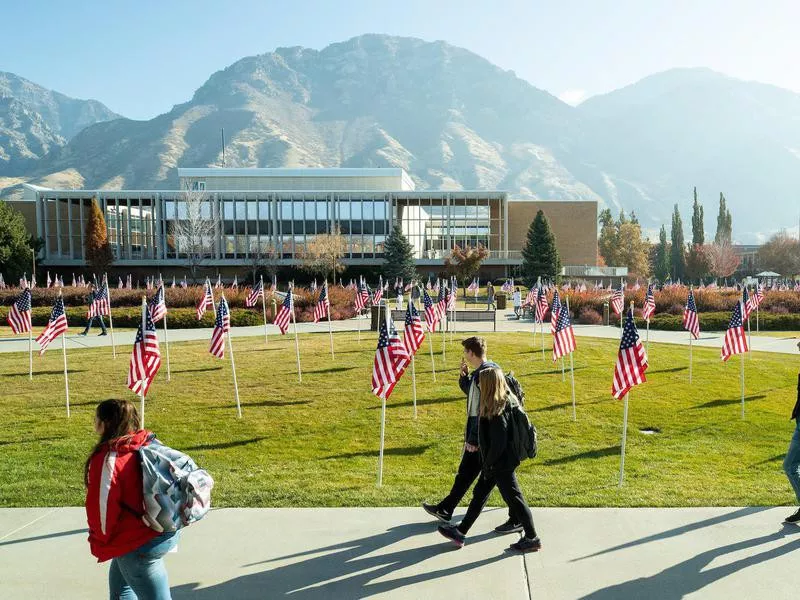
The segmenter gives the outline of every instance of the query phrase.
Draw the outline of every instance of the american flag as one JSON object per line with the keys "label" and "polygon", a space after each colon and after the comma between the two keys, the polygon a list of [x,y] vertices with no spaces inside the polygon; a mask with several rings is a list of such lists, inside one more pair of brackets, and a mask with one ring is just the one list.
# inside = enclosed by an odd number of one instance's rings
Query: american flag
{"label": "american flag", "polygon": [[698,339],[700,330],[697,309],[693,293],[691,289],[689,291],[687,303],[683,315],[683,325],[684,329],[690,332],[695,339]]}
{"label": "american flag", "polygon": [[513,280],[506,279],[506,280],[501,287],[501,291],[508,293],[513,292]]}
{"label": "american flag", "polygon": [[407,351],[410,356],[414,355],[421,346],[424,340],[425,336],[420,317],[419,312],[414,305],[412,301],[409,301],[406,313],[404,332],[404,343]]}
{"label": "american flag", "polygon": [[145,320],[145,330],[143,334],[141,323],[138,328],[130,360],[126,386],[135,393],[146,395],[152,382],[161,366],[161,357],[157,335],[154,323],[148,311],[146,311]]}
{"label": "american flag", "polygon": [[619,400],[634,386],[646,382],[645,372],[648,366],[647,354],[642,344],[634,322],[633,311],[631,308],[625,315],[622,338],[620,344],[612,385],[612,395]]}
{"label": "american flag", "polygon": [[50,288],[52,284],[52,279],[51,279],[49,271],[47,271],[46,280],[46,288]]}
{"label": "american flag", "polygon": [[330,302],[328,294],[327,280],[323,285],[320,292],[319,297],[313,311],[314,322],[316,323],[329,314],[330,306]]}
{"label": "american flag", "polygon": [[203,295],[200,299],[196,308],[196,313],[198,321],[202,319],[207,309],[214,307],[213,293],[210,282],[208,278],[204,284],[204,290]]}
{"label": "american flag", "polygon": [[624,309],[624,289],[622,281],[620,287],[616,290],[614,292],[611,299],[611,306],[615,315],[621,315]]}
{"label": "american flag", "polygon": [[524,301],[523,302],[523,306],[534,306],[536,302],[536,288],[531,287],[528,292]]}
{"label": "american flag", "polygon": [[263,280],[259,280],[256,284],[250,291],[248,295],[245,300],[246,307],[254,307],[257,303],[258,299],[264,297]]}
{"label": "american flag", "polygon": [[221,359],[224,358],[225,342],[225,334],[229,332],[230,328],[230,315],[227,301],[223,295],[218,305],[215,325],[212,334],[209,352],[214,356]]}
{"label": "american flag", "polygon": [[725,335],[721,352],[721,357],[723,361],[727,361],[733,355],[747,352],[748,349],[742,314],[742,304],[739,301],[734,307],[727,331]]}
{"label": "american flag", "polygon": [[310,285],[310,291],[316,291],[318,286],[317,287],[317,282],[316,277]]}
{"label": "american flag", "polygon": [[409,292],[413,289],[414,285],[414,281],[412,280],[407,284],[405,285],[404,290],[405,292]]}
{"label": "american flag", "polygon": [[[123,281],[122,281],[121,277],[118,277],[118,281],[117,288],[119,289],[123,289],[124,287]],[[73,282],[73,286],[75,285]],[[73,279],[74,281],[74,278]]]}
{"label": "american flag", "polygon": [[109,293],[108,288],[107,281],[104,281],[93,293],[93,301],[89,307],[88,314],[89,318],[95,317],[99,315],[109,315],[110,311]]}
{"label": "american flag", "polygon": [[41,346],[40,355],[43,355],[49,344],[57,337],[67,331],[68,325],[65,313],[65,308],[63,298],[59,295],[54,305],[47,325],[44,331],[36,338],[36,342]]}
{"label": "american flag", "polygon": [[151,318],[155,324],[167,315],[167,308],[165,302],[165,294],[163,284],[163,282],[160,282],[156,292],[149,302],[149,309]]}
{"label": "american flag", "polygon": [[653,291],[653,285],[652,283],[648,285],[643,308],[642,316],[645,320],[649,320],[652,315],[654,314],[656,306],[655,305]]}
{"label": "american flag", "polygon": [[543,323],[544,319],[547,314],[549,307],[547,299],[546,294],[541,284],[537,285],[537,290],[536,311],[535,318],[538,322]]}
{"label": "american flag", "polygon": [[174,276],[173,275],[171,286],[172,289],[176,288],[176,281]]}
{"label": "american flag", "polygon": [[373,394],[381,398],[388,398],[402,375],[410,360],[410,356],[393,323],[390,316],[386,318],[380,325],[378,342],[373,366],[372,387]]}
{"label": "american flag", "polygon": [[568,310],[563,308],[559,313],[554,334],[553,353],[553,361],[574,351],[576,347],[575,337]]}
{"label": "american flag", "polygon": [[7,321],[13,333],[18,334],[31,331],[31,293],[30,289],[26,288],[12,305],[7,317]]}
{"label": "american flag", "polygon": [[752,307],[752,303],[749,295],[747,286],[743,286],[742,291],[742,304],[744,312],[743,317],[748,320]]}
{"label": "american flag", "polygon": [[755,289],[755,293],[751,297],[750,302],[751,300],[751,310],[754,310],[758,308],[763,300],[764,296],[763,288],[759,282]]}
{"label": "american flag", "polygon": [[439,278],[437,277],[436,281],[432,289],[432,291],[438,295],[440,291],[441,287],[441,283]]}
{"label": "american flag", "polygon": [[448,290],[446,308],[449,311],[456,311],[457,293],[457,286],[453,284]]}
{"label": "american flag", "polygon": [[554,292],[551,310],[551,333],[554,334],[556,329],[556,325],[561,308],[561,304],[557,288]]}
{"label": "american flag", "polygon": [[357,313],[360,313],[366,306],[369,296],[369,292],[365,283],[362,279],[356,291],[355,302],[355,308]]}
{"label": "american flag", "polygon": [[222,275],[218,274],[218,278],[214,286],[215,289],[219,289],[223,287],[221,280],[221,276]]}
{"label": "american flag", "polygon": [[291,287],[287,292],[284,300],[274,320],[274,324],[279,328],[282,334],[286,334],[292,317],[293,305],[292,291]]}
{"label": "american flag", "polygon": [[127,276],[127,283],[126,285],[127,289],[131,289],[133,288],[132,281],[132,276],[133,275],[129,274]]}
{"label": "american flag", "polygon": [[439,314],[436,306],[428,293],[428,290],[423,288],[423,302],[425,314],[425,319],[428,330],[432,333],[436,331],[436,327],[439,320]]}
{"label": "american flag", "polygon": [[0,289],[6,289],[6,284],[5,282],[2,274],[0,274]]}
{"label": "american flag", "polygon": [[238,275],[235,275],[234,278],[231,288],[234,290],[238,290]]}
{"label": "american flag", "polygon": [[447,286],[445,282],[439,286],[439,288],[436,306],[440,319],[445,317],[446,313],[447,301]]}
{"label": "american flag", "polygon": [[472,292],[477,292],[479,288],[479,284],[477,279],[473,279],[473,280],[470,284],[467,289],[467,291]]}
{"label": "american flag", "polygon": [[384,291],[384,286],[381,278],[378,288],[375,291],[373,297],[373,305],[378,305],[383,297]]}

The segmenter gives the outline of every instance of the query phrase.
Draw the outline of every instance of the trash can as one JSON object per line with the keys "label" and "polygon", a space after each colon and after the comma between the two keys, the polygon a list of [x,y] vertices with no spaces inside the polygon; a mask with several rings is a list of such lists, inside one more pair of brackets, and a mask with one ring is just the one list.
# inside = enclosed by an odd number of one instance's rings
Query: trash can
{"label": "trash can", "polygon": [[505,293],[499,293],[495,295],[496,306],[497,310],[506,310],[506,305],[507,297]]}
{"label": "trash can", "polygon": [[609,303],[608,302],[604,302],[603,307],[603,320],[604,324],[608,326],[610,323]]}

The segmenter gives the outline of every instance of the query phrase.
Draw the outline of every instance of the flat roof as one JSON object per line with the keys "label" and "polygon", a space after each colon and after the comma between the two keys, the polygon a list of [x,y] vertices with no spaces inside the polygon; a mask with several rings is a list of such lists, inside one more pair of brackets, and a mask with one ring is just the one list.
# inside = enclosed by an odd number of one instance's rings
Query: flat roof
{"label": "flat roof", "polygon": [[310,177],[409,177],[403,168],[399,168],[217,168],[213,167],[207,168],[186,168],[178,167],[178,177],[293,177],[297,178]]}

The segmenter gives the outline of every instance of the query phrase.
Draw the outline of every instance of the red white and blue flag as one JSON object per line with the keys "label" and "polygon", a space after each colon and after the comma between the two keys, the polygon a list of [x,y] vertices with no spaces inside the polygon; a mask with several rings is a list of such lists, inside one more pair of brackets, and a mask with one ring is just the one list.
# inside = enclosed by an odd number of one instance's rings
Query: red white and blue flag
{"label": "red white and blue flag", "polygon": [[372,393],[381,398],[388,399],[396,384],[400,379],[407,365],[410,361],[410,356],[393,323],[390,316],[380,322],[379,337],[373,366],[372,385]]}
{"label": "red white and blue flag", "polygon": [[753,308],[751,299],[750,298],[747,286],[743,286],[742,291],[742,304],[744,312],[744,319],[749,319],[750,312]]}
{"label": "red white and blue flag", "polygon": [[163,285],[163,281],[160,281],[159,285],[155,294],[151,299],[149,305],[150,316],[155,324],[167,315],[167,308],[165,302],[165,294]]}
{"label": "red white and blue flag", "polygon": [[723,345],[721,351],[721,359],[726,362],[732,355],[745,353],[748,349],[747,342],[747,338],[744,327],[741,302],[737,302],[733,309],[732,315],[723,341]]}
{"label": "red white and blue flag", "polygon": [[63,298],[59,295],[54,305],[47,325],[44,331],[36,338],[36,342],[40,345],[40,355],[43,355],[50,343],[56,338],[67,331],[68,325],[65,313],[65,308]]}
{"label": "red white and blue flag", "polygon": [[224,358],[225,342],[225,336],[230,330],[230,315],[227,301],[223,295],[218,305],[214,329],[213,329],[209,352],[214,356],[221,359]]}
{"label": "red white and blue flag", "polygon": [[326,281],[322,287],[316,304],[313,312],[314,322],[317,323],[323,318],[329,315],[330,305],[328,294],[328,285]]}
{"label": "red white and blue flag", "polygon": [[245,303],[247,307],[254,307],[257,303],[259,298],[264,298],[263,280],[259,280],[255,285],[249,292],[246,298]]}
{"label": "red white and blue flag", "polygon": [[539,323],[543,323],[549,309],[549,307],[545,291],[540,282],[537,286],[537,292],[536,307],[535,318]]}
{"label": "red white and blue flag", "polygon": [[289,324],[292,318],[293,306],[292,290],[290,288],[287,292],[284,300],[274,320],[274,324],[278,327],[282,334],[286,334],[288,330]]}
{"label": "red white and blue flag", "polygon": [[12,305],[7,316],[7,321],[13,333],[18,334],[31,331],[31,311],[32,299],[30,289],[25,288],[20,295]]}
{"label": "red white and blue flag", "polygon": [[654,314],[656,306],[655,306],[653,290],[653,285],[652,283],[648,285],[643,308],[642,316],[645,320],[649,320],[652,315]]}
{"label": "red white and blue flag", "polygon": [[612,296],[611,301],[611,306],[615,315],[621,315],[624,309],[624,287],[622,281],[619,288],[615,290]]}
{"label": "red white and blue flag", "polygon": [[208,308],[214,308],[213,292],[208,278],[204,284],[204,290],[203,295],[200,299],[196,308],[197,319],[201,320]]}
{"label": "red white and blue flag", "polygon": [[434,304],[428,292],[428,290],[423,288],[423,301],[426,325],[429,332],[434,333],[436,330],[437,323],[439,322],[439,314],[437,309],[437,305]]}
{"label": "red white and blue flag", "polygon": [[96,317],[100,315],[109,315],[110,311],[110,303],[108,285],[105,279],[102,284],[93,292],[93,299],[88,311],[88,318]]}
{"label": "red white and blue flag", "polygon": [[414,305],[413,301],[409,300],[405,318],[404,331],[404,343],[409,356],[413,356],[421,346],[425,338],[425,336],[420,317],[419,312]]}
{"label": "red white and blue flag", "polygon": [[623,332],[621,340],[611,389],[613,397],[619,399],[625,396],[631,388],[642,383],[646,382],[645,372],[648,367],[647,355],[634,322],[633,311],[631,307],[624,318]]}
{"label": "red white and blue flag", "polygon": [[369,296],[369,292],[365,283],[362,278],[359,283],[358,287],[356,291],[355,302],[355,309],[358,314],[366,307]]}
{"label": "red white and blue flag", "polygon": [[145,311],[145,331],[142,333],[142,323],[138,328],[131,356],[127,378],[127,387],[135,393],[146,395],[153,380],[161,365],[161,357],[157,335],[154,323],[150,315],[149,311]]}
{"label": "red white and blue flag", "polygon": [[554,292],[551,310],[551,333],[554,334],[556,330],[556,326],[559,314],[562,307],[559,296],[557,288],[553,290]]}
{"label": "red white and blue flag", "polygon": [[694,339],[698,339],[700,330],[699,325],[699,321],[697,309],[692,288],[689,291],[687,302],[683,315],[683,325],[684,329],[690,332]]}
{"label": "red white and blue flag", "polygon": [[553,361],[574,351],[576,347],[575,337],[568,310],[562,308],[559,313],[554,334],[553,351]]}

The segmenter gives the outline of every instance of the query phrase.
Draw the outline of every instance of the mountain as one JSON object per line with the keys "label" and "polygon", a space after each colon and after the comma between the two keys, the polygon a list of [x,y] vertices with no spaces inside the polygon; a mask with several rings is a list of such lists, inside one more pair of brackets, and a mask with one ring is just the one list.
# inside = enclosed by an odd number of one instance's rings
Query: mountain
{"label": "mountain", "polygon": [[82,129],[97,122],[115,119],[120,117],[96,100],[78,100],[47,89],[11,73],[0,72],[0,174],[19,172],[32,168],[36,162],[54,149],[62,147]]}
{"label": "mountain", "polygon": [[319,50],[292,47],[242,59],[210,77],[190,100],[153,119],[139,122],[121,118],[88,125],[63,145],[51,136],[69,137],[42,117],[36,155],[44,157],[5,180],[4,197],[18,195],[20,181],[91,188],[174,188],[178,182],[175,167],[213,166],[221,164],[220,129],[225,128],[227,166],[349,167],[398,166],[407,169],[420,189],[507,189],[514,198],[593,199],[616,210],[635,210],[646,229],[654,229],[668,220],[674,203],[679,202],[687,225],[692,187],[696,185],[706,208],[707,237],[713,237],[718,193],[723,190],[733,213],[735,239],[750,242],[795,220],[794,190],[800,189],[800,95],[774,87],[737,80],[705,69],[667,71],[573,107],[469,51],[440,42],[368,34]]}

